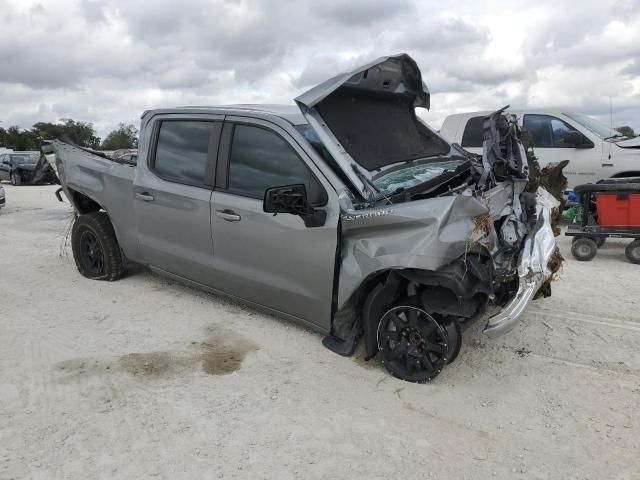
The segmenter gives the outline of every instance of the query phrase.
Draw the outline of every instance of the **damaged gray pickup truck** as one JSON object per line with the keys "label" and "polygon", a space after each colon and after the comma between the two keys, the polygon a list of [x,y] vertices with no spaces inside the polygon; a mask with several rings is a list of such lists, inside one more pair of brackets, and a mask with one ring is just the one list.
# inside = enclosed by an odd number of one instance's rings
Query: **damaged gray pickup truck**
{"label": "damaged gray pickup truck", "polygon": [[482,157],[469,154],[456,145],[450,145],[416,116],[416,107],[430,108],[430,96],[415,62],[407,55],[389,56],[329,80],[296,98],[297,106],[242,106],[170,108],[143,113],[137,165],[116,162],[60,140],[51,142],[62,187],[78,213],[72,230],[72,248],[78,269],[86,278],[118,280],[129,262],[148,266],[154,272],[214,292],[220,292],[304,324],[325,335],[324,345],[341,355],[351,355],[361,337],[369,359],[379,355],[390,374],[408,381],[423,382],[433,379],[459,352],[464,327],[484,317],[488,336],[500,334],[512,329],[533,296],[550,294],[549,283],[560,262],[551,221],[559,203],[545,188],[534,158],[523,148],[517,123],[499,111],[485,118],[485,151]]}

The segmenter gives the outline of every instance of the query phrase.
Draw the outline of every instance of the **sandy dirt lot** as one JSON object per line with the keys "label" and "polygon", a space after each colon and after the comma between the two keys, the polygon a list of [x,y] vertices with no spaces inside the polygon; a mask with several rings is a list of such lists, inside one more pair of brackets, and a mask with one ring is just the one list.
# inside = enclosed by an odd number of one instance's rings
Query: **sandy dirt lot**
{"label": "sandy dirt lot", "polygon": [[500,478],[568,479],[639,479],[640,467],[640,267],[625,260],[623,241],[608,241],[594,261],[580,264],[570,256],[568,238],[559,238],[567,261],[551,298],[531,304],[520,327],[495,341],[483,337],[479,327],[467,331],[460,358],[430,385],[414,385],[391,378],[378,363],[363,361],[363,353],[344,359],[323,348],[320,335],[217,296],[197,291],[142,271],[110,284],[83,279],[62,245],[71,210],[53,198],[55,187],[5,186],[8,206],[0,212],[0,479],[115,478],[361,479],[420,478],[463,479]]}

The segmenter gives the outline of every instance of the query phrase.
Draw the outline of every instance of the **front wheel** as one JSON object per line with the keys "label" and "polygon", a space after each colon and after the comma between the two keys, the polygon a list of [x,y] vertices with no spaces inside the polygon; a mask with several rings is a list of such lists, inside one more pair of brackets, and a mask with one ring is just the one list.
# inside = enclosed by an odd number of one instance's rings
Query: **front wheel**
{"label": "front wheel", "polygon": [[437,376],[447,362],[447,356],[449,352],[447,332],[435,319],[422,308],[411,301],[394,307],[387,311],[381,318],[378,325],[377,336],[379,350],[382,354],[382,362],[385,367],[393,376],[409,382],[422,383],[429,381]]}
{"label": "front wheel", "polygon": [[124,268],[121,251],[112,225],[106,213],[100,212],[92,212],[77,217],[72,228],[72,236],[71,240],[74,259],[79,272],[84,276],[91,279],[113,281],[118,279],[124,274]]}
{"label": "front wheel", "polygon": [[572,242],[571,251],[574,257],[579,261],[590,261],[596,256],[598,247],[596,243],[593,239],[586,237],[581,237],[576,239]]}

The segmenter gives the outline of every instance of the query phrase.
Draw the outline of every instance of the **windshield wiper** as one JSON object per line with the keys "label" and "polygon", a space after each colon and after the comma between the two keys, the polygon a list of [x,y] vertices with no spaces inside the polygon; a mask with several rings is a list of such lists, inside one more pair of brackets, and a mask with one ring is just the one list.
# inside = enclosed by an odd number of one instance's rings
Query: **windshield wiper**
{"label": "windshield wiper", "polygon": [[617,138],[624,138],[629,137],[627,138],[632,138],[627,135],[619,134],[620,133],[607,137],[604,138],[605,141]]}

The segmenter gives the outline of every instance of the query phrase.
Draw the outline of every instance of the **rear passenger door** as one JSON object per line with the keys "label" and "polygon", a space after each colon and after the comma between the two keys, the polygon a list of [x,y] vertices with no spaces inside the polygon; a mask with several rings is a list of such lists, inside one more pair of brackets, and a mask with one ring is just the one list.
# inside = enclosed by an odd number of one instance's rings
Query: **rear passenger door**
{"label": "rear passenger door", "polygon": [[[236,296],[296,317],[326,333],[330,327],[339,209],[336,193],[292,135],[280,127],[263,120],[227,117],[220,147],[216,177],[216,186],[212,199],[212,226],[215,266],[218,273],[219,289]],[[264,192],[267,188],[305,183],[309,201],[314,207],[328,211],[326,222],[323,226],[308,228],[299,216],[288,214],[270,214],[263,211]]]}
{"label": "rear passenger door", "polygon": [[195,115],[189,118],[165,115],[156,117],[150,127],[152,136],[146,158],[142,158],[138,163],[134,185],[134,204],[140,252],[145,262],[152,267],[210,286],[214,283],[213,258],[210,217],[210,205],[216,156],[222,125],[223,116]]}

